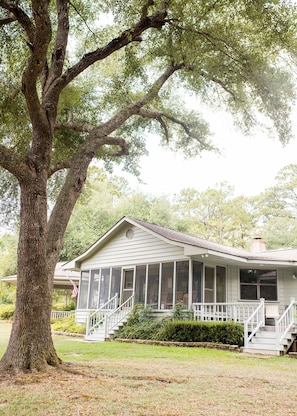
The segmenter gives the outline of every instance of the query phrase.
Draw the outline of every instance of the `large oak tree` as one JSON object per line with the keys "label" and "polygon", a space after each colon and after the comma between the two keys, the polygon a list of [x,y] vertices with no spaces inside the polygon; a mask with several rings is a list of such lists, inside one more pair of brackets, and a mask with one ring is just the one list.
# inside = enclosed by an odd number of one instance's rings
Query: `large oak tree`
{"label": "large oak tree", "polygon": [[[54,269],[60,254],[64,234],[72,211],[85,183],[88,166],[96,157],[110,163],[117,158],[122,158],[127,169],[133,170],[139,155],[145,152],[145,132],[149,130],[161,135],[162,143],[192,156],[213,148],[207,139],[209,132],[208,126],[198,112],[188,111],[180,95],[196,94],[197,103],[226,107],[233,113],[241,127],[248,130],[257,123],[258,114],[268,116],[283,143],[290,137],[290,103],[293,87],[290,77],[290,52],[295,50],[296,10],[289,1],[264,0],[113,0],[92,2],[76,0],[0,0],[0,100],[1,114],[0,137],[0,165],[8,174],[7,186],[17,181],[20,197],[20,225],[18,249],[18,283],[15,315],[8,347],[1,361],[2,369],[13,371],[42,371],[61,362],[53,346],[50,325],[51,299]],[[60,185],[54,204],[49,204],[48,196],[49,184],[57,178]]]}

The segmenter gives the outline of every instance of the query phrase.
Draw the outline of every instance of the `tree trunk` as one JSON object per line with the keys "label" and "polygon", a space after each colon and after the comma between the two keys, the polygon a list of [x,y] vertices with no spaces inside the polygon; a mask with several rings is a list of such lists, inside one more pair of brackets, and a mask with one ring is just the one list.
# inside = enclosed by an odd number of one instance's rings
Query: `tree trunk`
{"label": "tree trunk", "polygon": [[17,372],[32,371],[45,371],[48,365],[58,366],[61,362],[56,353],[52,339],[50,321],[54,268],[47,260],[46,252],[47,228],[46,173],[37,175],[20,181],[21,195],[21,212],[20,235],[18,249],[18,272],[16,302],[16,306],[9,344],[0,364],[3,369]]}

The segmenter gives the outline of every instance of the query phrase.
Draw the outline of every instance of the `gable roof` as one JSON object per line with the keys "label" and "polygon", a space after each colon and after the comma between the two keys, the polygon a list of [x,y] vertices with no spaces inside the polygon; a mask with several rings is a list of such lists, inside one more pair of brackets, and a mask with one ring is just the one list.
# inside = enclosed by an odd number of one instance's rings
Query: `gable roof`
{"label": "gable roof", "polygon": [[151,223],[129,217],[123,217],[109,230],[96,241],[92,246],[79,256],[65,265],[65,268],[76,269],[80,267],[80,263],[90,257],[99,250],[102,246],[115,237],[118,232],[129,225],[137,227],[171,244],[180,246],[184,248],[185,255],[190,255],[201,254],[210,255],[222,258],[228,258],[238,262],[252,263],[262,261],[276,263],[283,265],[297,265],[297,249],[268,250],[260,252],[253,252],[216,243],[197,237],[177,231]]}

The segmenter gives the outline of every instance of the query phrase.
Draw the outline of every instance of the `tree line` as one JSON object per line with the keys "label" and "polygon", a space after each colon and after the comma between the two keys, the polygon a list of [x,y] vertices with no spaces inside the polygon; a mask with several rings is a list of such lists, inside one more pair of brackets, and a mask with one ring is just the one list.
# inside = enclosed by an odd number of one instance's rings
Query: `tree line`
{"label": "tree line", "polygon": [[[122,177],[109,174],[98,168],[92,167],[84,190],[73,212],[65,234],[60,260],[67,261],[82,253],[122,217],[129,216],[160,225],[222,244],[240,248],[248,249],[252,237],[262,237],[265,241],[268,249],[297,247],[297,165],[290,164],[281,169],[275,177],[275,184],[258,195],[250,197],[234,195],[234,188],[226,182],[219,183],[215,186],[200,192],[193,188],[186,188],[171,197],[167,195],[159,196],[150,195],[131,189],[128,182]],[[16,257],[17,229],[15,232],[3,235],[0,239],[0,276],[16,273]]]}

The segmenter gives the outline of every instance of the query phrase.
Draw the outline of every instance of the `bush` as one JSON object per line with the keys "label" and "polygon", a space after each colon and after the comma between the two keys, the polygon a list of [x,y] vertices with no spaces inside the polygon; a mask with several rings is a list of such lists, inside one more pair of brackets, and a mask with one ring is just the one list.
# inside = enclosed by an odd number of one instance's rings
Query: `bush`
{"label": "bush", "polygon": [[153,318],[152,313],[152,308],[144,308],[142,304],[137,304],[133,309],[129,315],[126,325],[118,331],[117,337],[121,338],[132,339],[157,339],[156,337],[161,327],[162,329],[162,323]]}
{"label": "bush", "polygon": [[52,328],[54,331],[58,331],[71,333],[84,334],[86,333],[86,327],[82,325],[77,325],[75,321],[75,314],[71,314],[69,317],[61,319],[56,320],[52,325]]}
{"label": "bush", "polygon": [[118,338],[133,339],[159,339],[159,331],[163,328],[163,323],[157,320],[150,320],[152,321],[147,321],[139,323],[136,325],[128,325],[128,323],[122,328],[119,331],[117,335]]}
{"label": "bush", "polygon": [[0,319],[3,320],[12,320],[13,318],[15,307],[15,306],[11,304],[7,305],[9,304],[5,305],[1,305],[0,308]]}
{"label": "bush", "polygon": [[160,340],[166,341],[189,342],[207,342],[220,343],[234,345],[242,345],[244,333],[244,329],[242,325],[231,322],[220,322],[174,321],[167,321],[158,335]]}
{"label": "bush", "polygon": [[186,306],[182,303],[176,303],[173,309],[171,320],[176,321],[188,320],[192,320],[193,318],[193,310],[188,310]]}
{"label": "bush", "polygon": [[188,318],[193,315],[181,304],[177,304],[174,309],[172,315],[161,320],[154,319],[151,308],[144,308],[142,304],[137,304],[130,313],[126,324],[117,334],[117,338],[134,339],[149,339],[163,341],[190,342],[202,342],[217,343],[233,345],[243,345],[244,331],[243,325],[230,322],[208,322],[196,321]]}

